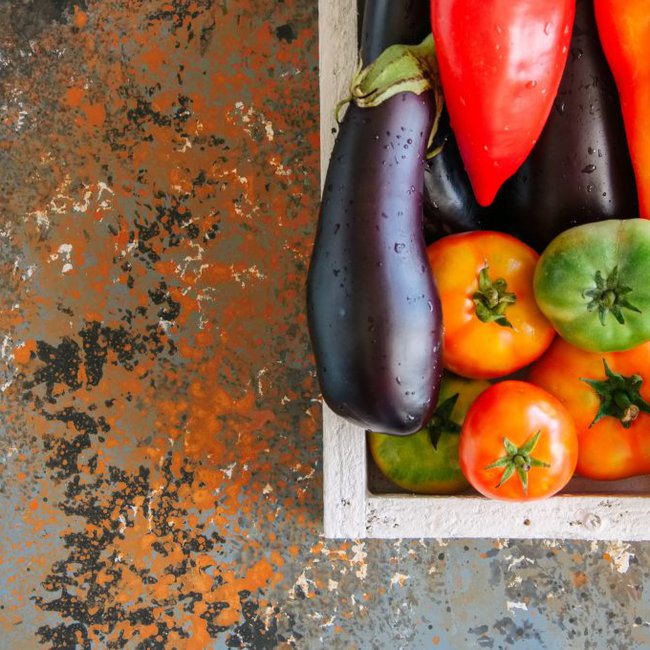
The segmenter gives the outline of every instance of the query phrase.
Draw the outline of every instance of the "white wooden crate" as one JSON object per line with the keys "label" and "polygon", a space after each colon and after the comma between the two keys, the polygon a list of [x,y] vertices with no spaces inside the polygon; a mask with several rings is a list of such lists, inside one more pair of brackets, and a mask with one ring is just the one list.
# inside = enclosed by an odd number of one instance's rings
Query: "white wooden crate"
{"label": "white wooden crate", "polygon": [[[365,432],[339,417],[323,405],[324,501],[324,531],[327,538],[551,538],[635,541],[650,539],[650,476],[614,482],[598,482],[575,478],[560,495],[541,501],[514,504],[487,499],[477,494],[436,497],[371,492],[369,485],[369,469]],[[334,141],[334,107],[339,98],[343,97],[357,62],[357,0],[319,0],[319,16],[321,175],[323,181]]]}

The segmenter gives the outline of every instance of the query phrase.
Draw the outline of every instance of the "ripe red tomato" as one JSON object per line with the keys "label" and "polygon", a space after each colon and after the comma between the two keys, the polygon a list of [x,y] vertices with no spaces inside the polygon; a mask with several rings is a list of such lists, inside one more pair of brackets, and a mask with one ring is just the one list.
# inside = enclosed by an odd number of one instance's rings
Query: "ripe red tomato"
{"label": "ripe red tomato", "polygon": [[578,441],[574,423],[568,411],[557,398],[538,387],[526,382],[509,380],[495,384],[483,392],[470,407],[463,425],[459,449],[461,469],[468,480],[477,491],[490,498],[514,501],[541,499],[555,494],[567,484],[574,472],[578,456]]}
{"label": "ripe red tomato", "polygon": [[547,353],[531,368],[529,380],[559,398],[573,416],[579,438],[579,456],[576,470],[580,475],[597,480],[613,480],[650,473],[650,341],[627,351],[608,353],[594,353],[575,347],[558,337]]}

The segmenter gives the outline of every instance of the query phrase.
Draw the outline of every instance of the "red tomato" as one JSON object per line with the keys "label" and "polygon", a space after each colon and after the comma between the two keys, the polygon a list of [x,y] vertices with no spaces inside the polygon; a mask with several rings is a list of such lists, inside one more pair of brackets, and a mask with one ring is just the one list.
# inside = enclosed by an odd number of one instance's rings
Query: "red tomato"
{"label": "red tomato", "polygon": [[586,351],[571,345],[558,337],[547,353],[531,369],[529,380],[555,396],[569,409],[576,424],[579,441],[579,453],[577,473],[593,479],[612,480],[650,473],[650,342],[624,352],[598,353]]}
{"label": "red tomato", "polygon": [[574,472],[578,456],[578,441],[574,423],[568,411],[557,398],[538,387],[526,382],[510,380],[495,384],[480,395],[470,408],[463,425],[459,449],[461,469],[468,480],[477,491],[490,498],[514,501],[541,499],[555,494],[567,484]]}
{"label": "red tomato", "polygon": [[553,104],[566,63],[575,11],[575,0],[431,0],[432,26],[445,100],[459,148],[478,201],[482,205],[491,204],[500,185],[517,170],[531,151],[545,124]]}

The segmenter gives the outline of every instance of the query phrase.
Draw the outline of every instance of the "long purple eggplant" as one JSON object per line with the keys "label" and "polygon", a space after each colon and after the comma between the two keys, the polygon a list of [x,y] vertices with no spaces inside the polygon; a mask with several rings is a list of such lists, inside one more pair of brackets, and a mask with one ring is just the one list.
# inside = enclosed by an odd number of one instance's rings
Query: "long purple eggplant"
{"label": "long purple eggplant", "polygon": [[[352,102],[342,120],[328,168],[308,277],[307,315],[322,397],[333,411],[364,428],[403,435],[418,431],[429,419],[435,407],[441,375],[441,307],[427,258],[423,230],[423,176],[427,143],[434,116],[434,99],[430,93],[418,95],[405,91],[372,108],[360,108]],[[392,42],[417,43],[428,30],[428,0],[367,0],[363,17],[362,61],[365,66]]]}
{"label": "long purple eggplant", "polygon": [[594,13],[594,0],[577,0],[575,21],[569,55],[553,110],[538,141],[528,158],[514,176],[505,183],[493,205],[493,212],[502,218],[501,227],[519,237],[541,252],[554,237],[564,230],[579,224],[615,218],[630,218],[638,216],[637,192],[616,85],[600,44]]}

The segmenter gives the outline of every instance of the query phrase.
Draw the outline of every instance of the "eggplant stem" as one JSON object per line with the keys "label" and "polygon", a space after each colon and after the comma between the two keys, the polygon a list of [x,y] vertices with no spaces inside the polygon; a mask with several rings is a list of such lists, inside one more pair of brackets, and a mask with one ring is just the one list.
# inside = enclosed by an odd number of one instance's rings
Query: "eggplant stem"
{"label": "eggplant stem", "polygon": [[443,93],[438,68],[435,44],[431,33],[421,43],[414,45],[395,44],[385,49],[374,62],[364,67],[361,59],[351,81],[348,95],[337,103],[335,109],[336,123],[341,124],[341,110],[351,102],[362,108],[376,107],[388,99],[402,92],[411,92],[418,95],[428,92],[433,92],[435,107],[435,113],[428,139],[427,158],[431,158],[440,153],[441,147],[432,150],[433,141],[437,131],[444,105]]}

